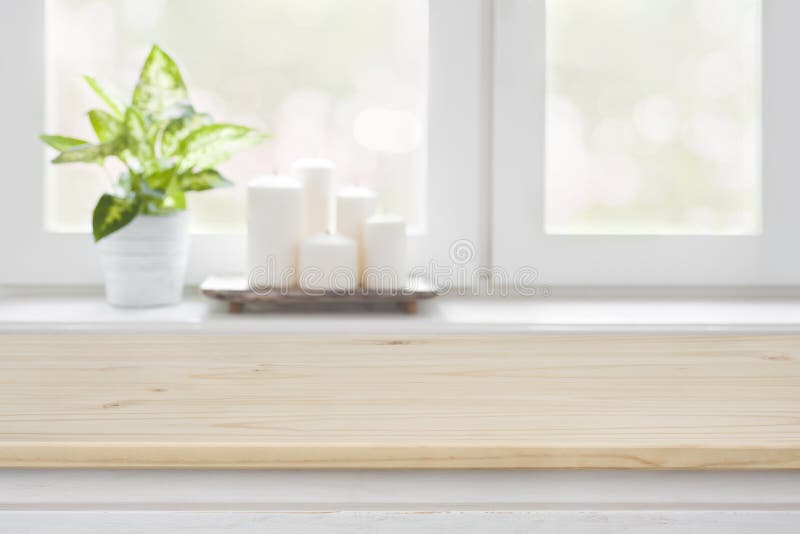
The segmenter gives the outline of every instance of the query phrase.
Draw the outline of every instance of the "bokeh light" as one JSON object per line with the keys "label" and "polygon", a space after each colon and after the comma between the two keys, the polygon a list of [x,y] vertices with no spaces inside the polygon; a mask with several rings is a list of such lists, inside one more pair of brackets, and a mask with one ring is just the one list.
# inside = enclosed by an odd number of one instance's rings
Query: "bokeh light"
{"label": "bokeh light", "polygon": [[[193,231],[204,233],[243,232],[245,183],[252,177],[272,171],[288,172],[294,159],[306,156],[328,157],[336,162],[338,186],[357,184],[381,191],[383,209],[404,215],[414,227],[423,223],[419,209],[424,188],[428,40],[428,0],[47,0],[48,47],[48,131],[93,139],[85,112],[102,105],[80,77],[88,73],[118,89],[119,95],[128,99],[149,47],[156,42],[175,58],[185,76],[194,105],[220,121],[241,123],[271,133],[270,141],[241,154],[220,168],[236,185],[235,189],[189,194]],[[55,231],[89,231],[92,208],[97,198],[108,186],[108,177],[102,169],[87,165],[48,167],[48,226]]]}
{"label": "bokeh light", "polygon": [[761,0],[547,0],[547,64],[546,231],[555,234],[637,234],[684,235],[715,234],[730,235],[757,234],[761,231],[760,99],[761,95],[760,38]]}

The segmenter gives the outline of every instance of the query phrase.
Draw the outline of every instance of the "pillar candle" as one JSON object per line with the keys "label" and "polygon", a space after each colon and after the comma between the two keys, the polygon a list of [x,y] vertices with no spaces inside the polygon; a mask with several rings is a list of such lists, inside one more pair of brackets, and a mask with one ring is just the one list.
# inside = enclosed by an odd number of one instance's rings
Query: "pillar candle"
{"label": "pillar candle", "polygon": [[259,287],[290,287],[296,284],[295,272],[298,245],[302,238],[303,226],[303,190],[301,184],[295,179],[285,176],[264,176],[248,182],[247,203],[248,252],[247,269],[250,282]]}
{"label": "pillar candle", "polygon": [[363,284],[367,289],[382,291],[395,291],[405,288],[408,284],[407,242],[405,221],[401,217],[394,215],[376,215],[371,217],[364,223],[363,234],[365,264],[362,279]]}
{"label": "pillar candle", "polygon": [[358,265],[358,251],[356,242],[346,236],[327,234],[316,234],[304,240],[300,245],[299,266],[299,284],[302,289],[309,291],[321,291],[352,292],[357,288]]}
{"label": "pillar candle", "polygon": [[336,230],[338,234],[346,236],[356,241],[359,247],[359,279],[363,270],[364,262],[363,227],[366,220],[374,214],[376,203],[376,194],[371,190],[359,187],[352,187],[341,190],[337,195],[336,212]]}
{"label": "pillar candle", "polygon": [[332,198],[334,165],[330,160],[314,158],[304,158],[296,161],[293,165],[292,170],[293,176],[303,184],[305,192],[305,212],[306,222],[305,235],[310,236],[320,233],[325,233],[330,231],[332,227],[333,196]]}

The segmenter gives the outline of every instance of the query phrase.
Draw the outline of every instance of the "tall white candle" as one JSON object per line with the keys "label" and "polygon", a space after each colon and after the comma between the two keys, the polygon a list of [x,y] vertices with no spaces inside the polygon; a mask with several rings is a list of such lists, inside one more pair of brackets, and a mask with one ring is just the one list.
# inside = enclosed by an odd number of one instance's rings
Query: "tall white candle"
{"label": "tall white candle", "polygon": [[299,265],[299,284],[302,289],[309,291],[324,291],[347,292],[355,290],[357,286],[358,266],[358,254],[357,245],[355,241],[344,236],[329,234],[316,234],[302,241],[300,246]]}
{"label": "tall white candle", "polygon": [[332,194],[333,188],[333,175],[335,166],[330,160],[315,158],[305,158],[296,161],[293,165],[292,170],[293,176],[303,184],[305,192],[305,210],[306,224],[305,235],[310,236],[331,231],[332,225],[333,198]]}
{"label": "tall white candle", "polygon": [[394,215],[376,215],[369,218],[364,224],[364,258],[365,264],[362,280],[363,285],[369,289],[381,291],[395,291],[404,288],[408,285],[408,271],[406,226],[405,222],[401,217]]}
{"label": "tall white candle", "polygon": [[374,214],[377,198],[376,193],[369,189],[361,187],[349,187],[341,190],[337,194],[336,217],[337,222],[336,231],[338,234],[346,236],[357,241],[361,240],[363,232],[363,225],[366,220]]}
{"label": "tall white candle", "polygon": [[303,205],[304,201],[302,185],[296,180],[286,176],[264,176],[248,182],[247,207],[248,244],[247,261],[248,275],[252,284],[261,287],[290,287],[296,284],[296,272],[297,248],[303,234]]}
{"label": "tall white candle", "polygon": [[366,220],[374,214],[377,199],[376,194],[372,190],[360,187],[350,187],[340,191],[337,195],[336,214],[336,230],[338,234],[348,237],[356,241],[359,247],[359,278],[363,270],[364,262],[363,227]]}

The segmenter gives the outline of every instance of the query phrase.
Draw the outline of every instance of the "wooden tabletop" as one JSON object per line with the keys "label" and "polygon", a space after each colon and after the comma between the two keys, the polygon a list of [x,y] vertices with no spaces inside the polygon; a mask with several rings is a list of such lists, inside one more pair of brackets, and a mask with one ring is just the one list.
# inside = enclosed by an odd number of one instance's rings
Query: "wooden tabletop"
{"label": "wooden tabletop", "polygon": [[800,469],[800,336],[554,335],[504,335],[409,337],[364,336],[82,335],[0,335],[0,467],[207,468],[611,468],[634,469]]}

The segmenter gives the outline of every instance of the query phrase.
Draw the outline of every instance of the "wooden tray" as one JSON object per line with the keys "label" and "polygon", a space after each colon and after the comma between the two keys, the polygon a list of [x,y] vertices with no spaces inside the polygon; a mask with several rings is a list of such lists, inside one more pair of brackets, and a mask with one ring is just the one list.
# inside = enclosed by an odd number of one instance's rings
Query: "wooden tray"
{"label": "wooden tray", "polygon": [[249,287],[247,279],[243,276],[211,276],[200,285],[202,294],[210,298],[227,302],[229,313],[240,313],[246,303],[268,303],[285,305],[317,303],[368,304],[394,303],[401,309],[410,314],[416,313],[418,301],[437,297],[437,291],[425,278],[412,278],[407,288],[393,293],[372,291],[360,288],[353,292],[344,294],[332,292],[310,294],[298,288],[283,290],[273,290],[255,291]]}

